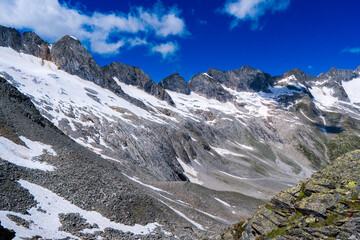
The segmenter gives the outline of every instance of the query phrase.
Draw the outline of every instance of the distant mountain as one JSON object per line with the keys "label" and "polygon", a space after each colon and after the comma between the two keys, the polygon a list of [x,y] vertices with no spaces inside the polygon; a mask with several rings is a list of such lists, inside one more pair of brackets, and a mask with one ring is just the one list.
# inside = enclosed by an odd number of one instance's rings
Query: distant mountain
{"label": "distant mountain", "polygon": [[[310,76],[298,69],[291,70],[280,76],[273,76],[247,66],[226,72],[211,68],[205,73],[198,73],[187,82],[178,74],[172,74],[157,84],[140,68],[118,63],[100,67],[77,39],[67,36],[52,44],[47,43],[31,32],[20,33],[14,29],[0,26],[0,135],[0,191],[1,195],[0,212],[1,225],[18,233],[17,237],[72,238],[142,239],[174,238],[197,239],[216,236],[225,228],[252,215],[255,209],[282,191],[294,186],[326,166],[337,157],[358,147],[360,119],[360,68],[353,70],[333,69],[317,77]],[[49,220],[53,225],[41,225]]]}

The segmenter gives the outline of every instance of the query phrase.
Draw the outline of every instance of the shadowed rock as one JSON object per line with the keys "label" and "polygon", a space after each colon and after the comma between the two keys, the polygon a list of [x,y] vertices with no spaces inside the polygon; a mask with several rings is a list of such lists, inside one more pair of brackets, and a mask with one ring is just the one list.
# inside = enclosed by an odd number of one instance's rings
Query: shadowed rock
{"label": "shadowed rock", "polygon": [[206,74],[202,73],[198,73],[194,77],[193,76],[189,82],[189,86],[192,91],[202,94],[209,98],[214,98],[222,102],[225,102],[230,100],[234,97],[227,91],[217,82],[214,79],[214,78]]}
{"label": "shadowed rock", "polygon": [[16,30],[12,28],[8,28],[0,25],[0,46],[3,47],[10,47],[15,50],[19,52],[22,48],[22,44],[21,37],[20,33]]}
{"label": "shadowed rock", "polygon": [[225,86],[239,91],[254,91],[258,92],[261,91],[265,92],[269,92],[268,86],[273,84],[271,76],[259,70],[252,68],[248,66],[241,67],[243,68],[225,72],[218,70],[214,68],[210,68],[207,73],[210,76],[216,81]]}
{"label": "shadowed rock", "polygon": [[25,32],[21,35],[22,41],[22,50],[24,53],[32,55],[41,58],[45,60],[51,60],[50,55],[50,44],[42,40],[38,35],[33,32]]}
{"label": "shadowed rock", "polygon": [[179,75],[178,73],[175,73],[163,79],[158,85],[165,89],[167,89],[176,92],[182,93],[188,95],[189,95],[191,91],[188,84],[187,83],[184,79],[184,78]]}

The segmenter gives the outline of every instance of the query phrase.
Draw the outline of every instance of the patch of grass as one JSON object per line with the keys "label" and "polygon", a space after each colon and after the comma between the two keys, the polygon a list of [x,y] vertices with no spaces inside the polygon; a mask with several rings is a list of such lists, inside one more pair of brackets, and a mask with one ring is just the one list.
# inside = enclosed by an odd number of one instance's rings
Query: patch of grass
{"label": "patch of grass", "polygon": [[298,148],[311,163],[315,169],[320,169],[322,167],[322,163],[320,158],[309,148],[303,144],[299,143],[298,146]]}
{"label": "patch of grass", "polygon": [[278,236],[282,236],[286,235],[286,228],[288,227],[280,227],[282,228],[278,228],[274,230],[266,235],[265,234],[265,238],[270,238]]}
{"label": "patch of grass", "polygon": [[327,218],[322,221],[317,222],[313,223],[310,223],[310,227],[314,228],[327,226],[331,226],[335,224],[341,217],[339,214],[335,213],[331,213],[329,214],[328,214]]}
{"label": "patch of grass", "polygon": [[360,137],[357,136],[352,134],[348,131],[345,131],[336,135],[334,138],[329,141],[327,145],[329,152],[329,156],[330,160],[334,160],[344,154],[351,151],[358,149],[360,149]]}

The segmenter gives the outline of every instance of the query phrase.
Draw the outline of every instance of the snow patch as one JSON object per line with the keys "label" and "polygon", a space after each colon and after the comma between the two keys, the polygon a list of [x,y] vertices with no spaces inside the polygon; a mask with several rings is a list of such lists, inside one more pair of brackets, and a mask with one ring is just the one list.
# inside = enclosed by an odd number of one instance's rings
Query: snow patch
{"label": "snow patch", "polygon": [[342,85],[347,94],[349,98],[352,103],[360,103],[360,93],[359,95],[360,89],[360,78],[355,78],[350,81],[346,82],[344,82],[343,80]]}
{"label": "snow patch", "polygon": [[19,145],[4,137],[0,136],[0,158],[7,161],[19,166],[33,169],[37,169],[45,171],[51,171],[55,170],[55,167],[45,162],[41,162],[36,159],[45,153],[55,156],[56,154],[50,145],[47,145],[40,142],[30,140],[23,136],[19,138],[25,143],[27,147]]}
{"label": "snow patch", "polygon": [[[154,229],[161,225],[157,223],[150,223],[144,226],[137,224],[130,226],[114,222],[104,217],[100,213],[93,211],[86,211],[74,205],[68,201],[45,188],[24,180],[17,181],[32,194],[37,202],[37,207],[34,207],[29,210],[28,209],[29,215],[23,215],[23,214],[6,211],[0,211],[0,217],[2,225],[7,228],[15,230],[18,239],[27,238],[31,238],[32,236],[39,235],[46,239],[61,239],[69,237],[73,239],[78,239],[70,234],[59,230],[61,223],[58,216],[59,214],[78,213],[92,225],[97,224],[100,228],[92,229],[85,229],[81,232],[90,233],[94,231],[104,231],[105,228],[111,228],[125,232],[130,232],[139,235],[149,234],[154,231]],[[5,216],[8,214],[12,214],[22,218],[29,222],[32,221],[29,229],[17,225]],[[45,211],[38,211],[39,208]]]}
{"label": "snow patch", "polygon": [[196,227],[201,230],[205,230],[202,225],[192,220],[186,216],[186,215],[179,211],[175,209],[169,205],[164,202],[160,200],[158,200],[168,207],[173,211],[186,220]]}
{"label": "snow patch", "polygon": [[216,151],[219,155],[223,156],[227,155],[231,155],[241,157],[246,157],[245,155],[233,152],[226,149],[215,147],[211,146],[212,149]]}
{"label": "snow patch", "polygon": [[213,198],[222,204],[230,208],[231,208],[231,205],[224,201],[218,198],[215,197]]}
{"label": "snow patch", "polygon": [[154,190],[157,191],[162,192],[167,194],[172,195],[172,194],[163,190],[147,184],[143,183],[136,178],[135,177],[131,177],[123,173],[122,174],[131,180],[139,184]]}

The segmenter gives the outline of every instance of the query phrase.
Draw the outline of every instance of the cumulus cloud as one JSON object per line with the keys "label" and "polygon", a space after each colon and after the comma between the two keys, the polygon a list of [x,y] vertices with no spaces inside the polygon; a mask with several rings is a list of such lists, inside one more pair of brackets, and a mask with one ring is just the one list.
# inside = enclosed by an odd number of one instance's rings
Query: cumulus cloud
{"label": "cumulus cloud", "polygon": [[94,12],[90,14],[86,14],[77,9],[69,7],[67,4],[60,4],[58,0],[0,0],[0,24],[20,29],[29,29],[34,31],[42,37],[49,41],[55,41],[66,35],[72,35],[89,45],[91,51],[101,54],[116,54],[123,46],[128,45],[132,47],[140,45],[146,45],[153,46],[145,39],[150,38],[157,42],[161,41],[169,37],[180,37],[187,34],[186,27],[184,20],[179,17],[180,11],[173,7],[167,9],[163,7],[161,3],[157,3],[152,9],[145,9],[142,7],[133,8],[129,13],[108,13]]}
{"label": "cumulus cloud", "polygon": [[353,48],[346,48],[341,51],[341,52],[345,53],[349,53],[356,54],[360,53],[360,47],[355,47]]}
{"label": "cumulus cloud", "polygon": [[165,43],[152,47],[152,52],[156,53],[160,53],[161,54],[163,59],[167,58],[167,57],[175,54],[175,53],[179,48],[178,44],[173,42],[168,42],[166,43]]}
{"label": "cumulus cloud", "polygon": [[282,11],[287,9],[289,5],[291,0],[230,0],[225,3],[224,12],[229,15],[233,17],[234,19],[231,25],[231,28],[237,26],[240,21],[252,21],[252,29],[259,29],[259,18],[267,12],[271,12],[273,13],[278,11]]}

